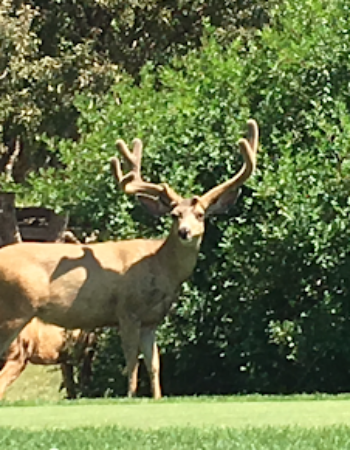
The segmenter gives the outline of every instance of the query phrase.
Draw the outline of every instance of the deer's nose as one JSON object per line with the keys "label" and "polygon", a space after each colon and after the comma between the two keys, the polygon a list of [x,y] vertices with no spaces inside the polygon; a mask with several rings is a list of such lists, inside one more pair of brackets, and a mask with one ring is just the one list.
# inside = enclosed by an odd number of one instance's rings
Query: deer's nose
{"label": "deer's nose", "polygon": [[191,232],[189,228],[187,227],[181,227],[180,229],[179,227],[178,233],[179,237],[183,240],[187,240],[191,238]]}

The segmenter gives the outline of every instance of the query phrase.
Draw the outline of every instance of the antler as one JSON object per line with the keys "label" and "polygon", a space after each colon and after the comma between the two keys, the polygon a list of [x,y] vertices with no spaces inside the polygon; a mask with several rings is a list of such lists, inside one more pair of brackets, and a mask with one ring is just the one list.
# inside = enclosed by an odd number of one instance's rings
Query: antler
{"label": "antler", "polygon": [[213,188],[200,197],[200,200],[205,209],[207,208],[213,203],[218,200],[219,197],[226,192],[235,190],[245,182],[250,177],[254,170],[256,165],[256,156],[258,148],[259,131],[258,126],[255,120],[251,119],[247,122],[248,128],[248,134],[247,139],[243,138],[239,140],[239,147],[244,159],[244,164],[237,174],[230,179]]}
{"label": "antler", "polygon": [[123,175],[119,159],[115,157],[111,159],[111,163],[114,175],[123,191],[128,194],[135,194],[141,197],[146,197],[151,198],[154,200],[159,200],[163,203],[169,205],[180,202],[183,199],[177,193],[166,184],[156,184],[143,181],[141,175],[141,169],[142,149],[143,145],[141,139],[135,139],[133,142],[133,149],[131,153],[125,142],[119,139],[116,144],[122,154],[128,162],[132,169],[127,174]]}

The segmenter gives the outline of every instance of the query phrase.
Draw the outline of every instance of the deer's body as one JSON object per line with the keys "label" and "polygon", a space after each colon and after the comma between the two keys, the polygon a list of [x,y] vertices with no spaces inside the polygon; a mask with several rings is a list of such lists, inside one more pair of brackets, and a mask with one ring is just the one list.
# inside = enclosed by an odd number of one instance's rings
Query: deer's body
{"label": "deer's body", "polygon": [[[118,325],[120,316],[128,315],[146,326],[157,324],[163,319],[170,307],[182,282],[191,274],[193,267],[182,267],[176,274],[177,259],[185,256],[172,251],[167,253],[167,241],[157,240],[140,240],[98,243],[87,245],[55,243],[22,243],[4,247],[0,251],[0,293],[9,300],[0,304],[0,317],[5,317],[11,313],[14,304],[21,302],[21,297],[31,300],[26,316],[35,316],[46,322],[70,329],[78,328],[91,329],[98,327]],[[178,253],[186,253],[186,248],[180,248]]]}
{"label": "deer's body", "polygon": [[153,184],[142,180],[140,171],[141,167],[142,145],[140,140],[134,140],[134,149],[131,153],[123,141],[117,141],[120,150],[131,166],[131,171],[124,176],[118,159],[112,159],[112,166],[120,187],[128,194],[136,194],[140,201],[155,215],[171,214],[174,220],[169,236],[164,240],[131,240],[87,245],[50,243],[20,243],[0,249],[0,354],[6,350],[12,341],[29,320],[36,316],[45,321],[66,328],[90,328],[118,325],[129,377],[129,395],[135,395],[137,383],[138,354],[142,351],[151,379],[154,398],[161,397],[159,378],[159,357],[155,339],[156,329],[176,299],[180,286],[191,274],[195,266],[204,230],[204,220],[207,215],[220,213],[236,201],[239,187],[254,171],[258,141],[258,126],[253,120],[248,122],[249,139],[241,139],[239,143],[244,160],[242,168],[230,179],[213,188],[203,195],[185,199],[165,184]]}
{"label": "deer's body", "polygon": [[76,398],[75,385],[72,368],[67,351],[68,344],[79,345],[77,344],[85,345],[87,334],[79,330],[68,332],[60,327],[54,325],[46,324],[35,318],[28,323],[17,337],[11,344],[2,361],[0,359],[0,399],[2,399],[6,390],[20,375],[29,363],[40,365],[60,365],[63,378],[63,384],[67,391],[68,398]]}

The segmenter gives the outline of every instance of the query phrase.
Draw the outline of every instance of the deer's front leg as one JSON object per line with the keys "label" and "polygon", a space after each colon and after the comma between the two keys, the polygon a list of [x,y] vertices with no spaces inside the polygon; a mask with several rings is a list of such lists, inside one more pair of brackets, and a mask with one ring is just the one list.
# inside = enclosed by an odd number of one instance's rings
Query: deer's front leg
{"label": "deer's front leg", "polygon": [[124,320],[119,323],[120,326],[119,329],[123,351],[126,362],[127,371],[128,377],[128,397],[135,397],[137,392],[138,370],[139,341],[140,339],[140,323],[130,320]]}
{"label": "deer's front leg", "polygon": [[0,400],[3,398],[5,391],[20,375],[26,366],[26,361],[24,356],[21,351],[12,359],[8,359],[5,363],[0,373]]}
{"label": "deer's front leg", "polygon": [[150,377],[153,397],[155,399],[161,398],[161,389],[159,377],[160,366],[159,355],[158,347],[157,347],[155,335],[156,331],[155,329],[145,328],[141,330],[140,341],[140,349],[144,356],[144,360]]}

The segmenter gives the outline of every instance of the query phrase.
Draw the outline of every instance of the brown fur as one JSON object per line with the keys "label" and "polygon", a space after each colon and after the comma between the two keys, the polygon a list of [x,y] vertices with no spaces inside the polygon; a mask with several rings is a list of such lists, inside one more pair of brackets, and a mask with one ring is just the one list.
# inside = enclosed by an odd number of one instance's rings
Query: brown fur
{"label": "brown fur", "polygon": [[204,230],[204,215],[218,213],[236,200],[238,187],[250,176],[255,166],[258,135],[258,129],[255,121],[249,121],[250,140],[240,139],[240,146],[245,162],[240,171],[231,179],[215,187],[202,196],[185,200],[166,185],[157,185],[143,181],[140,174],[142,144],[140,140],[135,140],[133,154],[129,151],[124,142],[118,141],[119,148],[132,167],[131,172],[124,176],[119,161],[113,158],[112,164],[120,187],[128,193],[137,194],[141,201],[155,214],[171,213],[175,220],[167,240],[149,240],[141,239],[83,245],[54,243],[22,243],[11,245],[0,250],[0,354],[5,351],[24,326],[35,316],[46,322],[70,329],[91,329],[104,326],[118,326],[127,366],[129,381],[128,396],[135,396],[137,383],[138,353],[142,352],[150,375],[154,399],[161,396],[159,379],[159,357],[155,339],[156,329],[170,309],[172,303],[176,301],[181,284],[190,276],[195,266]]}
{"label": "brown fur", "polygon": [[68,332],[62,328],[54,325],[46,324],[35,317],[31,322],[29,322],[17,337],[11,344],[5,356],[0,372],[0,399],[3,398],[5,391],[20,375],[24,370],[28,363],[39,365],[60,365],[63,378],[63,384],[66,389],[68,398],[76,398],[75,383],[73,377],[73,369],[69,360],[68,349],[71,345],[76,345],[81,344],[84,348],[88,342],[86,333],[79,330]]}
{"label": "brown fur", "polygon": [[[127,361],[132,359],[134,371],[139,351],[144,353],[145,361],[152,375],[152,368],[158,374],[158,353],[154,354],[154,345],[153,338],[156,326],[163,320],[176,296],[182,281],[190,275],[196,262],[197,252],[190,247],[173,247],[172,238],[165,241],[137,240],[129,241],[98,243],[87,245],[52,243],[23,243],[4,247],[0,251],[0,344],[2,336],[14,336],[34,315],[46,322],[70,329],[78,328],[91,329],[98,327],[119,325],[120,332]],[[160,387],[155,380],[154,387],[155,396],[160,396]]]}

